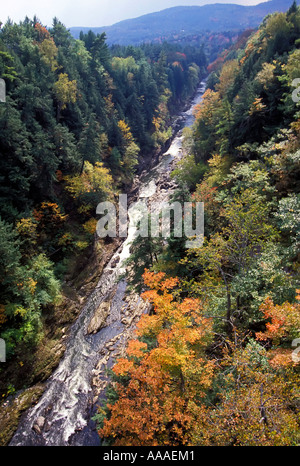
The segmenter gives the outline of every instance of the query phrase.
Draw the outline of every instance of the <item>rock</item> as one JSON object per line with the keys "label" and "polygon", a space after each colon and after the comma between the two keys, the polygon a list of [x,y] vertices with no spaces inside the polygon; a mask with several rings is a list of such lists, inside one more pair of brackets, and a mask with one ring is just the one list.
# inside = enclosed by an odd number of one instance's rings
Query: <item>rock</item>
{"label": "rock", "polygon": [[106,301],[100,304],[100,305],[96,310],[90,322],[87,330],[87,334],[95,334],[100,331],[100,330],[106,326],[106,320],[108,316],[110,311],[111,303]]}
{"label": "rock", "polygon": [[113,346],[115,342],[114,341],[110,341],[104,346],[107,348],[112,347]]}
{"label": "rock", "polygon": [[43,416],[39,416],[36,420],[36,421],[33,426],[33,430],[34,429],[36,433],[40,435],[42,433],[42,429],[44,426],[45,422],[45,418]]}
{"label": "rock", "polygon": [[121,319],[121,323],[127,327],[129,327],[131,325],[134,318],[134,316],[129,317],[131,318],[125,318]]}
{"label": "rock", "polygon": [[116,267],[120,260],[120,256],[116,257],[111,263],[111,267],[114,268]]}
{"label": "rock", "polygon": [[166,191],[169,187],[169,184],[168,183],[164,183],[160,185],[160,188],[162,192]]}

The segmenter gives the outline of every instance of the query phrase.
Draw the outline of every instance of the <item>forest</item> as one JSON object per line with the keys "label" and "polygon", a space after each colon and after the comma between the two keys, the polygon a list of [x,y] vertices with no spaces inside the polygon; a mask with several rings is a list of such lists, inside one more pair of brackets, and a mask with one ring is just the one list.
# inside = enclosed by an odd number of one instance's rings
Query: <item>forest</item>
{"label": "forest", "polygon": [[126,357],[119,358],[111,371],[112,379],[107,398],[97,415],[100,436],[107,445],[264,446],[291,446],[299,444],[299,337],[300,319],[299,260],[300,202],[299,187],[300,123],[299,100],[293,82],[300,74],[300,11],[295,2],[287,12],[267,16],[259,29],[243,37],[208,66],[207,89],[195,112],[196,119],[192,128],[185,129],[185,155],[172,174],[178,187],[174,198],[205,202],[205,243],[198,249],[185,250],[182,238],[170,237],[167,247],[157,240],[136,238],[133,249],[131,282],[152,305],[152,312],[139,320],[134,337],[128,344]]}
{"label": "forest", "polygon": [[194,92],[205,69],[206,61],[202,48],[182,50],[173,46],[121,47],[107,48],[104,34],[96,35],[90,31],[75,41],[62,23],[55,19],[52,29],[48,30],[37,21],[26,18],[20,25],[8,21],[0,30],[0,74],[6,82],[7,94],[6,103],[0,106],[1,156],[0,221],[1,299],[0,310],[1,336],[6,342],[8,359],[17,352],[24,352],[24,347],[34,345],[43,329],[43,313],[60,299],[61,283],[74,265],[74,257],[80,258],[93,243],[96,223],[96,206],[101,200],[112,199],[120,191],[129,187],[138,169],[150,154],[162,147],[172,135],[172,115]]}
{"label": "forest", "polygon": [[[104,445],[125,446],[178,446],[291,446],[299,444],[299,369],[300,287],[299,283],[300,199],[300,94],[293,83],[300,77],[300,9],[294,1],[288,12],[268,15],[258,29],[244,32],[215,58],[215,50],[207,57],[203,45],[153,44],[107,47],[105,34],[83,33],[76,40],[57,18],[48,30],[36,18],[16,24],[9,20],[0,30],[0,77],[6,81],[6,103],[0,103],[0,143],[1,165],[0,208],[0,336],[6,343],[7,364],[0,367],[0,391],[3,403],[17,392],[47,378],[46,366],[55,367],[51,345],[57,342],[56,325],[64,326],[71,317],[69,282],[74,282],[92,253],[103,256],[110,243],[96,241],[96,206],[101,200],[115,201],[119,193],[129,191],[136,176],[147,167],[154,153],[161,151],[172,137],[172,119],[193,96],[201,80],[207,75],[207,86],[202,101],[195,110],[195,123],[184,131],[184,156],[171,174],[177,188],[172,200],[205,202],[205,240],[202,248],[184,249],[185,238],[170,237],[167,241],[139,237],[133,242],[128,278],[130,286],[152,305],[151,312],[141,318],[127,348],[126,357],[119,358],[110,372],[111,383],[107,391],[107,398],[96,414],[97,428]],[[0,437],[4,445],[9,434],[4,428]]]}

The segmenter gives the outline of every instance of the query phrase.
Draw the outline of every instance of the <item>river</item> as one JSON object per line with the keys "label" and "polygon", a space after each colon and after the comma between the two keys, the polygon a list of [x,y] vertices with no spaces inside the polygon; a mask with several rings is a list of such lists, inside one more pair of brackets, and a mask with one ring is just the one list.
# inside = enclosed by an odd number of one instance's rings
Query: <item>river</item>
{"label": "river", "polygon": [[[109,381],[106,370],[113,365],[116,358],[124,353],[126,344],[142,314],[148,312],[148,305],[136,294],[126,292],[126,281],[122,277],[124,262],[130,253],[130,246],[135,230],[129,226],[127,237],[106,266],[96,287],[87,301],[75,323],[71,326],[62,360],[47,382],[45,391],[36,405],[29,409],[22,417],[10,444],[14,446],[30,446],[34,445],[59,446],[77,445],[81,446],[100,445],[100,440],[97,434],[95,423],[92,419],[100,399],[105,398],[105,390]],[[148,173],[141,176],[137,199],[129,208],[129,219],[132,212],[136,212],[137,203],[145,199],[149,201],[152,207],[168,200],[175,187],[169,176],[173,166],[182,157],[182,128],[193,125],[193,108],[201,101],[206,82],[202,82],[188,110],[180,115],[181,128],[174,137],[168,150],[162,156],[159,163]],[[95,333],[88,333],[89,326],[95,312],[105,304],[109,310],[104,327]]]}

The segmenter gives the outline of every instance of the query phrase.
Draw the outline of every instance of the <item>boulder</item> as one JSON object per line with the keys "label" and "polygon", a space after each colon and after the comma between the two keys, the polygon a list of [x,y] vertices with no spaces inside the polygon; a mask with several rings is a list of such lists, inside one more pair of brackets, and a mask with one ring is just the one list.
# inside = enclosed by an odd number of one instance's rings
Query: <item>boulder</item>
{"label": "boulder", "polygon": [[39,416],[36,420],[33,426],[33,430],[34,429],[36,433],[40,435],[44,426],[45,422],[45,418],[43,416]]}
{"label": "boulder", "polygon": [[100,330],[106,326],[106,321],[110,311],[111,303],[107,301],[103,301],[96,310],[90,322],[87,330],[87,334],[95,334],[100,331]]}

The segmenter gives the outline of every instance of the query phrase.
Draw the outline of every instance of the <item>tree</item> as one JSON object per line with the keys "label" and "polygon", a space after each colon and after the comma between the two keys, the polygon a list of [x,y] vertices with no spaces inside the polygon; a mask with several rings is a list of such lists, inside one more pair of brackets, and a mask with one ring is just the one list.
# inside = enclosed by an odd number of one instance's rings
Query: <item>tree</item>
{"label": "tree", "polygon": [[18,221],[16,225],[16,229],[21,240],[21,248],[23,257],[31,257],[35,255],[38,242],[37,223],[36,219],[32,216],[27,218],[22,218]]}
{"label": "tree", "polygon": [[42,325],[41,315],[46,306],[57,303],[60,298],[60,283],[55,277],[53,269],[53,265],[43,253],[34,257],[24,266],[19,267],[16,271],[16,281],[10,295],[9,300],[5,304],[5,313],[7,317],[4,327],[1,332],[1,336],[6,342],[8,356],[13,356],[16,346],[25,348],[25,344],[31,348],[37,343],[41,335]]}
{"label": "tree", "polygon": [[89,118],[87,123],[85,124],[81,134],[80,139],[77,146],[81,156],[82,161],[81,168],[81,173],[84,166],[85,160],[93,164],[97,162],[101,162],[102,158],[104,154],[104,149],[101,138],[101,128],[94,112]]}
{"label": "tree", "polygon": [[[115,386],[118,398],[115,403],[107,406],[109,417],[104,419],[103,428],[99,430],[100,437],[110,438],[114,445],[173,445],[189,445],[196,427],[200,425],[206,414],[206,409],[202,400],[211,384],[215,363],[206,360],[203,350],[208,340],[211,326],[210,321],[202,316],[201,304],[197,300],[187,299],[180,301],[175,298],[176,293],[172,292],[178,284],[178,278],[168,278],[162,273],[157,274],[146,271],[144,277],[146,286],[151,288],[142,295],[154,305],[154,314],[142,316],[136,332],[137,338],[129,342],[126,357],[119,359],[113,369],[118,381]],[[155,339],[156,344],[150,344],[151,339]]]}
{"label": "tree", "polygon": [[229,90],[230,87],[233,83],[239,69],[239,65],[238,60],[230,60],[225,62],[221,70],[220,74],[219,81],[216,85],[216,89],[220,94],[221,97],[224,97]]}
{"label": "tree", "polygon": [[17,232],[14,230],[12,225],[7,223],[0,218],[0,229],[1,233],[0,238],[0,275],[1,299],[4,300],[8,298],[12,287],[16,279],[16,271],[20,264],[21,257],[20,248],[20,241]]}
{"label": "tree", "polygon": [[[66,126],[61,124],[56,124],[53,130],[53,142],[55,146],[55,154],[59,162],[59,168],[61,172],[66,173],[72,173],[78,170],[80,166],[80,155],[79,150],[81,149],[79,145],[77,145],[75,136]],[[57,170],[56,173],[57,176]]]}
{"label": "tree", "polygon": [[278,34],[282,35],[287,35],[290,31],[291,26],[289,22],[287,20],[286,14],[284,13],[276,13],[272,15],[271,15],[268,20],[266,24],[266,30],[267,34],[271,36],[273,38]]}
{"label": "tree", "polygon": [[263,63],[262,70],[257,74],[256,79],[259,83],[263,85],[266,90],[274,80],[275,78],[274,72],[276,68],[275,64],[269,63]]}
{"label": "tree", "polygon": [[265,320],[272,320],[266,323],[266,330],[263,332],[257,332],[256,335],[257,340],[264,341],[269,339],[274,342],[280,343],[282,339],[287,339],[294,340],[298,335],[298,328],[300,324],[300,319],[299,314],[300,306],[299,299],[300,301],[299,290],[297,290],[297,303],[294,304],[286,302],[281,305],[275,305],[272,299],[268,297],[260,307],[260,311],[263,313]]}
{"label": "tree", "polygon": [[221,102],[219,93],[208,89],[203,95],[203,100],[195,109],[195,117],[196,119],[194,127],[194,135],[196,155],[200,160],[207,160],[211,154],[216,151],[216,143],[217,141],[215,129],[220,119],[220,106]]}
{"label": "tree", "polygon": [[[138,235],[133,241],[130,247],[130,256],[126,262],[126,276],[129,286],[134,288],[136,292],[141,292],[143,288],[143,276],[145,272],[145,269],[151,269],[157,262],[163,250],[163,243],[162,238],[149,236],[145,237]],[[151,232],[151,218],[149,214],[148,219],[148,231]]]}
{"label": "tree", "polygon": [[49,31],[53,38],[57,47],[67,49],[71,46],[72,40],[70,33],[63,23],[59,21],[57,17],[54,17],[53,22],[52,28]]}
{"label": "tree", "polygon": [[290,81],[299,78],[300,68],[299,62],[300,54],[300,50],[298,49],[297,49],[290,53],[287,63],[284,68]]}
{"label": "tree", "polygon": [[[232,314],[233,308],[231,287],[234,277],[247,274],[255,260],[259,256],[266,245],[276,238],[276,231],[272,225],[267,221],[268,211],[268,207],[263,200],[256,197],[255,193],[248,189],[233,198],[224,208],[221,212],[221,215],[226,221],[225,225],[220,232],[213,234],[210,239],[205,242],[204,247],[200,248],[192,252],[196,254],[196,263],[203,267],[204,275],[204,282],[207,287],[209,281],[213,287],[220,278],[224,285],[226,294],[226,322],[228,335],[232,332]],[[240,308],[239,294],[236,295],[236,309]]]}
{"label": "tree", "polygon": [[73,45],[73,50],[72,48],[73,55],[73,59],[77,61],[80,70],[84,73],[88,73],[90,68],[92,57],[89,51],[86,49],[84,41],[77,39]]}
{"label": "tree", "polygon": [[[33,217],[35,221],[35,228],[29,218],[25,224],[26,225],[31,226],[32,231],[31,236],[34,241],[36,235],[36,237],[38,244],[42,245],[44,250],[49,254],[53,254],[57,249],[60,236],[62,236],[64,230],[64,226],[68,216],[63,213],[60,207],[57,203],[49,202],[42,202],[41,205],[33,210]],[[24,218],[23,221],[18,224],[19,231],[24,232]]]}
{"label": "tree", "polygon": [[0,105],[0,128],[2,137],[0,141],[1,163],[1,180],[0,195],[2,200],[1,205],[1,214],[7,219],[13,219],[19,209],[23,209],[30,205],[29,196],[29,192],[34,164],[32,152],[32,144],[29,139],[29,133],[21,118],[21,115],[15,107],[14,103],[7,99],[5,106]]}
{"label": "tree", "polygon": [[93,44],[91,48],[91,53],[94,60],[99,63],[106,68],[109,64],[110,60],[110,55],[107,44],[106,43],[106,34],[104,33],[100,33],[102,34],[97,34],[97,35],[93,41]]}
{"label": "tree", "polygon": [[58,52],[58,48],[57,48],[53,39],[54,38],[45,38],[39,45],[40,54],[42,55],[42,59],[45,64],[49,66],[52,72],[56,71],[58,67],[57,56]]}
{"label": "tree", "polygon": [[124,155],[121,163],[124,170],[125,176],[125,183],[132,183],[136,168],[138,164],[138,155],[140,151],[140,150],[139,146],[134,142],[130,142],[126,147]]}
{"label": "tree", "polygon": [[210,443],[222,446],[228,445],[235,446],[277,446],[296,445],[299,440],[299,433],[297,417],[295,409],[297,403],[295,391],[297,375],[291,370],[279,373],[275,373],[269,362],[267,352],[257,342],[250,340],[243,348],[242,339],[238,339],[237,344],[230,344],[230,349],[226,352],[221,364],[223,368],[220,377],[221,384],[218,391],[218,401],[214,409],[210,410],[210,417],[206,433],[210,438]]}
{"label": "tree", "polygon": [[13,81],[17,78],[17,73],[13,65],[14,61],[14,60],[13,56],[6,51],[0,50],[0,76],[1,78],[6,80]]}
{"label": "tree", "polygon": [[297,1],[295,0],[294,0],[292,4],[287,12],[287,17],[291,16],[292,14],[297,13],[298,9],[297,5]]}
{"label": "tree", "polygon": [[122,144],[123,155],[121,163],[124,169],[124,182],[129,185],[132,182],[136,167],[138,163],[138,155],[140,150],[138,146],[135,142],[132,135],[130,128],[124,120],[120,120],[118,123],[118,126],[121,132],[123,141]]}
{"label": "tree", "polygon": [[287,251],[290,255],[290,257],[295,258],[299,252],[300,238],[300,220],[299,215],[300,199],[300,195],[293,193],[284,198],[279,201],[278,210],[276,213],[276,217],[278,221],[278,225],[283,235],[286,240],[287,246]]}
{"label": "tree", "polygon": [[76,80],[70,81],[67,73],[60,73],[58,79],[54,85],[54,93],[56,98],[58,102],[57,113],[57,121],[60,117],[61,110],[65,109],[68,103],[75,103],[77,96],[77,84]]}
{"label": "tree", "polygon": [[206,170],[205,166],[202,162],[196,163],[194,154],[190,154],[184,156],[176,165],[176,167],[172,173],[171,172],[171,177],[174,178],[179,186],[187,186],[192,192],[196,186],[200,181],[204,174]]}
{"label": "tree", "polygon": [[76,200],[79,205],[79,212],[86,215],[95,210],[98,203],[111,198],[113,194],[112,187],[113,186],[112,177],[109,170],[103,166],[103,163],[98,162],[94,165],[86,161],[81,175],[67,176],[65,178],[67,192]]}

